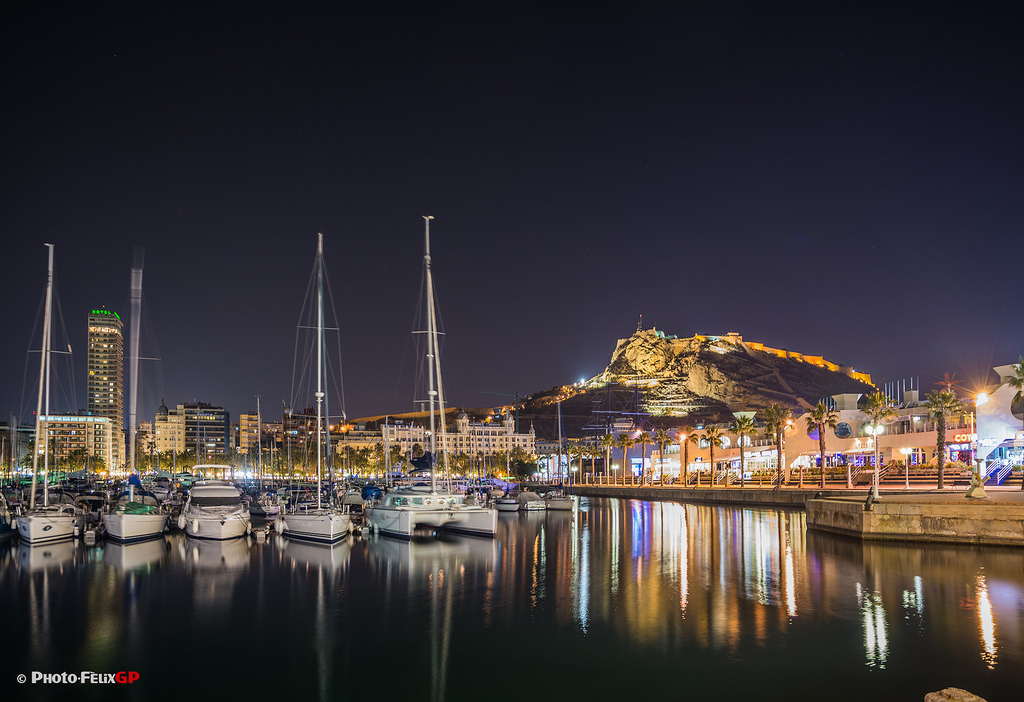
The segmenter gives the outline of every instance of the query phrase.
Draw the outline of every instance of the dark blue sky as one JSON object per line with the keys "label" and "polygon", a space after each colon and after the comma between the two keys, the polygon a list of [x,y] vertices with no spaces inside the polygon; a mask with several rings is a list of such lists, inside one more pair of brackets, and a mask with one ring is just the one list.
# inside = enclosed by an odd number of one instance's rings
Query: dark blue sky
{"label": "dark blue sky", "polygon": [[1020,3],[630,3],[615,10],[592,4],[373,2],[218,8],[185,5],[17,9],[3,22],[4,161],[0,224],[4,232],[1,412],[30,413],[35,395],[22,390],[34,319],[44,291],[47,241],[55,243],[61,302],[77,359],[77,405],[85,406],[85,319],[89,308],[105,305],[126,314],[133,246],[146,247],[144,294],[152,331],[143,347],[163,358],[160,374],[146,362],[142,415],[150,417],[162,394],[169,404],[198,399],[246,412],[260,393],[271,415],[290,394],[295,329],[320,230],[341,324],[348,415],[411,410],[414,362],[411,341],[421,278],[422,214],[432,214],[434,268],[447,337],[443,356],[449,401],[475,407],[502,401],[496,393],[528,393],[599,373],[619,339],[635,330],[638,318],[671,334],[740,332],[747,339],[818,355],[871,373],[878,382],[917,376],[926,390],[946,371],[972,382],[1024,352],[1024,325],[1020,324],[1024,140],[1024,87]]}

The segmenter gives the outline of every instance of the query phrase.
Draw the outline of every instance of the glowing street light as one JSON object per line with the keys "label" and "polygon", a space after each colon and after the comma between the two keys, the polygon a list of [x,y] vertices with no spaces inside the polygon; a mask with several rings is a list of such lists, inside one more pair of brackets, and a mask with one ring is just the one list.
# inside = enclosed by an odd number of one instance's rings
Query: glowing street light
{"label": "glowing street light", "polygon": [[873,436],[874,458],[873,485],[872,487],[874,499],[878,499],[879,493],[879,482],[880,460],[878,444],[878,438],[884,431],[884,427],[880,424],[869,424],[865,426],[865,430],[868,434]]}
{"label": "glowing street light", "polygon": [[909,478],[910,456],[914,453],[914,449],[910,448],[901,448],[900,451],[905,457],[906,476],[906,489],[909,490],[910,486],[909,482]]}

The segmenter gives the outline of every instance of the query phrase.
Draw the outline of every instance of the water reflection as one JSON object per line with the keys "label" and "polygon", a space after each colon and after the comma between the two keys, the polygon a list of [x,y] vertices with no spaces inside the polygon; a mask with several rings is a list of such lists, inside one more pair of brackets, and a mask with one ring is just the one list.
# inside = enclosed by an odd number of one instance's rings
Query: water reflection
{"label": "water reflection", "polygon": [[[380,538],[351,538],[329,547],[277,538],[204,543],[176,534],[145,544],[88,548],[72,542],[41,547],[0,547],[0,593],[12,625],[25,641],[0,671],[138,669],[155,680],[165,661],[180,659],[232,665],[254,660],[284,674],[261,678],[260,691],[328,700],[398,689],[413,699],[449,700],[521,698],[522,687],[483,690],[482,684],[502,675],[502,665],[559,670],[545,685],[544,695],[604,699],[635,693],[638,670],[650,694],[678,694],[681,675],[695,696],[714,698],[764,694],[761,681],[799,660],[806,664],[784,689],[791,697],[815,697],[825,676],[841,676],[845,684],[828,688],[835,699],[850,699],[882,680],[895,698],[920,698],[919,691],[961,685],[993,700],[1024,682],[1024,553],[1013,549],[868,543],[807,531],[802,512],[621,500],[582,500],[576,512],[501,515],[496,539],[455,538],[404,541]],[[238,694],[237,681],[229,676],[206,691],[211,699]],[[163,697],[160,689],[146,687],[146,699]]]}

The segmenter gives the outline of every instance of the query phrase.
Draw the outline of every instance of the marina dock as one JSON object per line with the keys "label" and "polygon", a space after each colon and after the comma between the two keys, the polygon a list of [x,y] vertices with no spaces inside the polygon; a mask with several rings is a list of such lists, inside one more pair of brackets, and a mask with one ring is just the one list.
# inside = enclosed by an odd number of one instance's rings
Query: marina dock
{"label": "marina dock", "polygon": [[695,488],[644,486],[599,486],[587,485],[573,488],[577,494],[598,497],[617,497],[625,499],[662,500],[754,507],[793,508],[806,510],[808,528],[872,540],[1024,546],[1024,492],[1017,487],[988,489],[986,499],[967,498],[963,489],[929,490],[882,490],[878,499],[868,506],[866,490],[803,488]]}

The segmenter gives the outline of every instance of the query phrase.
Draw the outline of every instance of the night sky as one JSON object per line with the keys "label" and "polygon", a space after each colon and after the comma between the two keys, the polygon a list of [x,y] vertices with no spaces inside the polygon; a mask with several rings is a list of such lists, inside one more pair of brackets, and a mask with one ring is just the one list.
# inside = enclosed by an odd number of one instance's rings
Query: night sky
{"label": "night sky", "polygon": [[171,405],[197,399],[226,407],[235,417],[263,397],[264,417],[275,418],[290,395],[296,330],[319,233],[324,232],[327,265],[341,324],[346,408],[350,417],[414,409],[414,329],[421,282],[423,215],[430,214],[435,279],[446,337],[443,358],[446,392],[451,405],[486,406],[600,373],[617,343],[642,324],[681,336],[738,332],[747,339],[812,354],[871,373],[876,381],[918,378],[925,391],[948,372],[976,388],[991,366],[1014,362],[1024,350],[1020,312],[1024,167],[1024,13],[1020,2],[846,3],[376,3],[160,4],[62,6],[29,2],[6,10],[3,25],[2,343],[0,421],[12,411],[24,422],[34,409],[39,317],[46,278],[46,242],[55,243],[60,302],[75,357],[75,399],[55,400],[54,410],[85,406],[85,336],[87,311],[103,305],[127,316],[133,247],[145,246],[143,353],[163,359],[144,363],[140,417],[151,417],[162,396]]}

